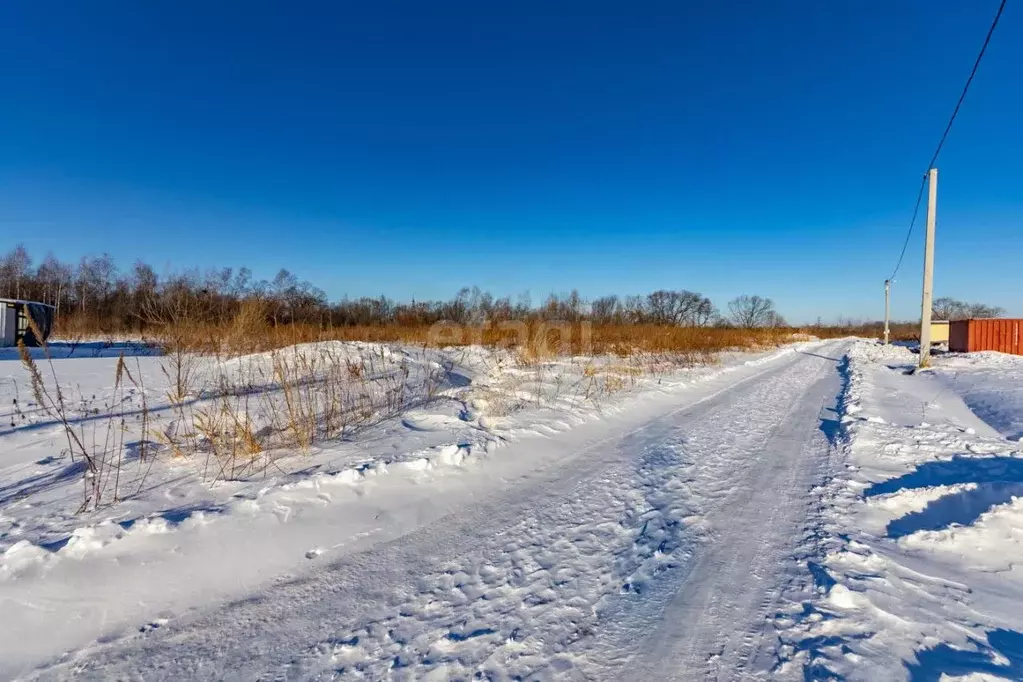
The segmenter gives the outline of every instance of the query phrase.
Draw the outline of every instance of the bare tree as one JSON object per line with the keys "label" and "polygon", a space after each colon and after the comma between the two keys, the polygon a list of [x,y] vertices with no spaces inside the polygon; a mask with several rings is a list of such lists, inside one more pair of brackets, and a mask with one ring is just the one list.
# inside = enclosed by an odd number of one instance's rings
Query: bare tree
{"label": "bare tree", "polygon": [[1000,307],[974,303],[976,304],[968,304],[968,316],[971,318],[997,318],[1005,315],[1005,310]]}
{"label": "bare tree", "polygon": [[730,319],[736,326],[744,328],[754,328],[768,326],[775,322],[779,318],[774,308],[774,302],[770,299],[755,295],[742,295],[730,301],[728,305]]}
{"label": "bare tree", "polygon": [[614,295],[610,295],[595,299],[591,304],[590,308],[591,310],[590,314],[592,319],[599,324],[611,324],[619,321],[621,314],[621,308],[618,296]]}
{"label": "bare tree", "polygon": [[49,253],[37,269],[36,277],[38,291],[36,295],[44,302],[49,303],[55,306],[58,318],[62,309],[62,304],[66,297],[68,288],[73,278],[73,270],[71,266],[60,262],[53,254]]}
{"label": "bare tree", "polygon": [[719,315],[718,309],[714,305],[708,297],[703,297],[692,313],[691,319],[693,326],[709,326]]}
{"label": "bare tree", "polygon": [[76,275],[76,293],[78,297],[82,312],[86,312],[90,303],[95,307],[100,307],[106,302],[109,295],[114,288],[114,282],[117,273],[117,269],[112,258],[108,253],[98,257],[85,256],[81,260]]}
{"label": "bare tree", "polygon": [[942,320],[948,320],[959,319],[963,311],[963,303],[949,297],[941,297],[933,301],[932,306],[932,314],[935,319]]}
{"label": "bare tree", "polygon": [[660,324],[679,326],[693,326],[706,324],[713,315],[714,309],[710,300],[700,294],[688,291],[676,291],[660,290],[647,295],[647,306],[649,314],[652,320]]}
{"label": "bare tree", "polygon": [[4,295],[22,299],[22,284],[30,275],[31,258],[23,245],[18,244],[0,260],[0,281],[5,282]]}
{"label": "bare tree", "polygon": [[932,314],[936,320],[954,320],[976,318],[993,318],[1003,316],[1005,312],[1002,308],[985,304],[969,303],[948,297],[942,297],[933,301],[932,308]]}
{"label": "bare tree", "polygon": [[622,305],[625,321],[636,324],[646,322],[648,318],[644,297],[637,295],[630,295],[625,298]]}

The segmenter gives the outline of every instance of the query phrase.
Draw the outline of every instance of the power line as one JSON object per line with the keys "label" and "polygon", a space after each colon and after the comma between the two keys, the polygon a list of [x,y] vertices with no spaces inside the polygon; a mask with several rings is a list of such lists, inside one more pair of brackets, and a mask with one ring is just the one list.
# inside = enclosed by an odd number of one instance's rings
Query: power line
{"label": "power line", "polygon": [[912,216],[911,222],[899,256],[898,261],[888,281],[893,281],[901,266],[911,238],[921,203],[927,177],[925,174],[922,179]]}
{"label": "power line", "polygon": [[937,147],[928,165],[927,170],[933,167],[944,144],[970,87],[1002,14],[1008,0],[1002,0],[987,34],[983,44],[948,123]]}
{"label": "power line", "polygon": [[[1001,0],[1000,4],[959,98],[946,127],[934,152],[925,170],[928,171],[933,168],[944,145],[976,74],[1006,5],[1008,0]],[[913,232],[920,206],[926,181],[926,172],[920,187],[909,227],[899,258],[890,280],[894,280],[895,276],[900,268]]]}

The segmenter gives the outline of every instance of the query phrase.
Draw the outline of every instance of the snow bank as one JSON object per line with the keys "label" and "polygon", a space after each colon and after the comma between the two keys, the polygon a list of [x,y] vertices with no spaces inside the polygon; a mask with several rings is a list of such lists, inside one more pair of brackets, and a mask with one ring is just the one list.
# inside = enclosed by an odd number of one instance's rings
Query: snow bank
{"label": "snow bank", "polygon": [[1002,436],[1023,418],[1017,360],[993,354],[939,357],[936,372],[911,372],[917,358],[904,348],[859,341],[849,354],[837,439],[845,470],[818,490],[819,506],[804,546],[808,570],[806,582],[792,587],[792,605],[777,617],[785,652],[778,669],[794,674],[798,669],[809,679],[879,680],[918,679],[1023,679],[1023,501],[1023,459],[1018,442]]}
{"label": "snow bank", "polygon": [[937,357],[934,363],[935,371],[950,391],[956,393],[982,419],[1010,440],[1023,440],[1023,357],[993,352],[981,352],[968,354],[950,354]]}

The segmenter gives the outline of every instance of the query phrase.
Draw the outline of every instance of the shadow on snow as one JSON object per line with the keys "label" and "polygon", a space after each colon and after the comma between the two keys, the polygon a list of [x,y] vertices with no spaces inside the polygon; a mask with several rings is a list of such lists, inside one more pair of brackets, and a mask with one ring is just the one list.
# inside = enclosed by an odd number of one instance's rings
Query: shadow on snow
{"label": "shadow on snow", "polygon": [[974,673],[985,673],[1005,679],[1023,680],[1023,634],[1012,630],[998,629],[987,632],[987,645],[977,641],[978,651],[971,651],[954,648],[944,644],[918,651],[916,664],[906,663],[911,682],[937,682],[945,675],[958,678]]}
{"label": "shadow on snow", "polygon": [[953,492],[929,503],[925,509],[907,514],[888,523],[887,537],[900,538],[920,530],[939,530],[953,524],[971,524],[994,506],[1010,502],[1013,497],[1023,495],[1023,459],[1008,457],[972,457],[958,456],[950,460],[926,462],[907,474],[872,485],[863,494],[868,497],[942,485],[948,486],[969,483],[977,485],[974,489]]}
{"label": "shadow on snow", "polygon": [[[141,342],[119,342],[93,341],[76,343],[59,341],[54,341],[47,344],[50,356],[54,360],[85,358],[116,358],[123,354],[126,357],[141,357],[161,355],[160,348],[152,344]],[[0,348],[0,361],[20,361],[19,351],[17,347]],[[46,353],[43,348],[33,347],[28,349],[31,356],[38,361],[45,359]]]}
{"label": "shadow on snow", "polygon": [[[0,506],[4,506],[30,496],[51,490],[83,476],[86,468],[86,463],[84,459],[79,459],[72,463],[60,466],[52,470],[40,473],[5,484],[0,486]],[[62,461],[55,458],[48,458],[41,460],[36,464],[54,464]]]}
{"label": "shadow on snow", "polygon": [[817,356],[837,363],[836,368],[841,380],[841,389],[833,407],[823,407],[821,411],[819,428],[827,438],[831,447],[837,447],[845,438],[845,432],[841,422],[841,416],[845,409],[845,402],[850,379],[849,356],[844,356],[839,360],[822,356]]}

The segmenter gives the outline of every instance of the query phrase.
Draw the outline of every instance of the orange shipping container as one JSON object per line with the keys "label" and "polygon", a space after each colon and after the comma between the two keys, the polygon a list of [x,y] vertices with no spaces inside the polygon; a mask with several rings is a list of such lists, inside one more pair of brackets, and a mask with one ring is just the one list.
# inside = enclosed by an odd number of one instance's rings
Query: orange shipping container
{"label": "orange shipping container", "polygon": [[956,352],[996,351],[1005,353],[1023,355],[1023,319],[970,319],[970,320],[951,321],[949,335],[949,350]]}

